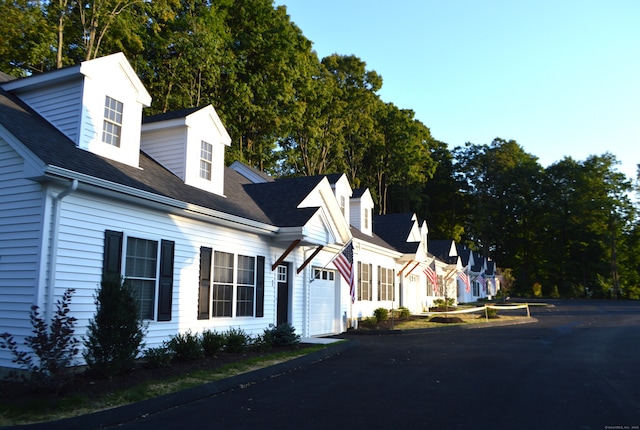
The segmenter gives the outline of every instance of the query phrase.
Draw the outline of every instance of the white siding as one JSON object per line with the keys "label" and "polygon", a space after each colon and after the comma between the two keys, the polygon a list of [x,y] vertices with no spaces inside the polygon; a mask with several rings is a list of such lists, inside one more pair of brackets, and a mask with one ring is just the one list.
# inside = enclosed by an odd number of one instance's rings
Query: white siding
{"label": "white siding", "polygon": [[[224,331],[231,327],[240,327],[252,335],[261,334],[269,324],[275,322],[275,290],[274,273],[269,269],[275,260],[273,256],[282,254],[283,250],[270,249],[266,240],[258,235],[240,234],[234,230],[138,207],[114,200],[107,201],[78,191],[63,199],[56,277],[56,297],[60,296],[66,288],[76,288],[72,308],[73,315],[78,319],[77,332],[80,336],[85,333],[88,321],[95,313],[93,297],[101,278],[103,259],[105,229],[123,231],[125,235],[154,240],[166,239],[175,241],[174,281],[171,322],[150,321],[146,341],[147,347],[159,346],[168,336],[189,330],[200,333],[206,328]],[[207,320],[197,320],[199,273],[199,253],[202,246],[236,254],[266,257],[265,282],[265,306],[263,318],[248,317],[214,318]]]}
{"label": "white siding", "polygon": [[79,121],[82,105],[82,83],[81,79],[75,79],[70,81],[24,93],[20,93],[20,98],[24,101],[74,142],[78,145],[78,135],[80,127]]}
{"label": "white siding", "polygon": [[172,128],[143,132],[141,140],[141,149],[162,165],[184,181],[185,177],[186,145],[186,128],[182,127],[176,127]]}
{"label": "white siding", "polygon": [[[398,271],[393,258],[384,256],[372,251],[364,249],[358,249],[358,243],[356,240],[355,244],[354,257],[355,275],[356,301],[352,307],[347,307],[343,302],[342,312],[347,311],[348,318],[362,318],[372,316],[374,310],[381,307],[387,309],[398,308],[399,302]],[[357,262],[359,261],[365,264],[371,264],[372,278],[372,300],[359,301],[357,296],[358,286]],[[388,300],[378,300],[379,295],[378,292],[379,287],[378,270],[378,266],[395,270],[394,285],[394,301]],[[346,286],[346,281],[343,280],[344,289],[349,289]]]}
{"label": "white siding", "polygon": [[[23,161],[14,150],[0,138],[0,332],[10,332],[21,344],[22,336],[29,335],[31,331],[29,316],[30,307],[35,303],[35,293],[38,280],[38,263],[42,231],[42,209],[44,194],[39,185],[21,178]],[[0,366],[10,365],[10,357],[5,349],[0,349]]]}

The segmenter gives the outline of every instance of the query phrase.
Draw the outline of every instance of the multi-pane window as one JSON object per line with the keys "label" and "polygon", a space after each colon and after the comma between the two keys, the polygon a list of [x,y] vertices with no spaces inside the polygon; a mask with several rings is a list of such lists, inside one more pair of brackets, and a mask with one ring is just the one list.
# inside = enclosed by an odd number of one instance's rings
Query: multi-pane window
{"label": "multi-pane window", "polygon": [[340,209],[343,216],[345,215],[346,205],[346,200],[345,196],[340,196],[340,200],[339,205],[340,203]]}
{"label": "multi-pane window", "polygon": [[372,265],[358,262],[358,300],[372,300]]}
{"label": "multi-pane window", "polygon": [[200,177],[207,180],[211,180],[212,170],[212,145],[204,141],[201,141],[200,164]]}
{"label": "multi-pane window", "polygon": [[122,125],[123,109],[123,103],[120,102],[106,95],[105,102],[103,127],[102,141],[113,146],[120,147],[120,142]]}
{"label": "multi-pane window", "polygon": [[335,280],[335,271],[331,270],[318,268],[314,268],[314,278],[320,280],[326,280],[331,281]]}
{"label": "multi-pane window", "polygon": [[277,282],[280,283],[286,283],[287,281],[287,266],[283,265],[279,265],[277,268]]}
{"label": "multi-pane window", "polygon": [[476,296],[480,296],[480,286],[479,282],[475,281],[474,280],[472,289],[473,291],[473,295]]}
{"label": "multi-pane window", "polygon": [[238,255],[238,262],[237,296],[236,303],[236,316],[253,316],[254,307],[255,277],[255,257],[253,257]]}
{"label": "multi-pane window", "polygon": [[370,212],[368,208],[365,208],[364,211],[364,215],[363,213],[364,220],[363,224],[365,229],[368,229],[369,227],[369,219],[370,215],[369,212]]}
{"label": "multi-pane window", "polygon": [[379,284],[378,297],[379,301],[390,301],[394,300],[394,270],[382,267],[378,267]]}
{"label": "multi-pane window", "polygon": [[128,237],[126,249],[125,276],[131,287],[137,302],[141,319],[154,319],[154,308],[157,279],[157,274],[158,242],[150,240]]}
{"label": "multi-pane window", "polygon": [[232,316],[233,274],[234,268],[234,254],[216,251],[214,255],[212,293],[212,317],[228,317]]}

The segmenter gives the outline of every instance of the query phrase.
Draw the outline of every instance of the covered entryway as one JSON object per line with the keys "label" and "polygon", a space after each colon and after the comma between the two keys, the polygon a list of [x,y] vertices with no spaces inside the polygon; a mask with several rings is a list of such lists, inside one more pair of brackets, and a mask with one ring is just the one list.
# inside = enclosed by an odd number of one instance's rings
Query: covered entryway
{"label": "covered entryway", "polygon": [[338,272],[333,270],[317,268],[313,270],[314,278],[310,285],[309,322],[309,336],[315,336],[331,334],[336,333],[337,310],[337,282]]}

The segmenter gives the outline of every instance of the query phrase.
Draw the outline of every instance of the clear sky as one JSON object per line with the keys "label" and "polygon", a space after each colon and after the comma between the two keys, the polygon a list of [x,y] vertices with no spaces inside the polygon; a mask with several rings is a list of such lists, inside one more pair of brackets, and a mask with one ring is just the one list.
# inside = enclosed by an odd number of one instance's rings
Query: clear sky
{"label": "clear sky", "polygon": [[356,55],[384,78],[379,94],[383,101],[393,103],[400,108],[414,110],[418,119],[430,128],[432,135],[452,148],[465,143],[488,144],[496,137],[515,140],[545,167],[568,156],[578,160],[611,151],[621,163],[619,170],[635,179],[636,166],[640,161],[640,1],[636,0],[384,0],[275,0],[276,5],[285,5],[292,20],[312,43],[320,58],[331,54]]}

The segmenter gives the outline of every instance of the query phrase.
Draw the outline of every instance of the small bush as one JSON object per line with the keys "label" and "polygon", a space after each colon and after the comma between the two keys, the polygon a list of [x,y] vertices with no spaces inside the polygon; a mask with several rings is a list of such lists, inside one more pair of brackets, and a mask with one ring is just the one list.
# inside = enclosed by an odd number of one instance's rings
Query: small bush
{"label": "small bush", "polygon": [[236,329],[232,328],[224,333],[225,341],[225,352],[235,353],[242,352],[251,342],[251,338],[245,331],[240,328]]}
{"label": "small bush", "polygon": [[270,324],[269,328],[264,330],[264,334],[262,337],[267,345],[274,346],[289,346],[298,344],[300,341],[300,335],[295,333],[295,329],[290,323],[286,323],[276,326]]}
{"label": "small bush", "polygon": [[139,315],[137,302],[128,282],[119,275],[111,273],[104,275],[94,300],[96,307],[96,312],[93,319],[89,321],[87,336],[84,340],[85,350],[83,354],[89,369],[104,377],[110,378],[134,367],[136,359],[143,349],[146,327]]}
{"label": "small bush", "polygon": [[485,308],[486,316],[487,318],[492,319],[499,318],[498,315],[498,310],[494,308],[487,308],[489,307]]}
{"label": "small bush", "polygon": [[394,311],[394,315],[398,318],[400,318],[405,319],[410,317],[411,315],[411,313],[409,309],[405,307],[399,307],[398,309]]}
{"label": "small bush", "polygon": [[174,355],[170,349],[166,345],[160,346],[162,347],[149,348],[143,351],[143,357],[146,361],[147,367],[152,368],[161,368],[170,366]]}
{"label": "small bush", "polygon": [[366,317],[361,320],[360,319],[359,325],[361,328],[368,329],[373,329],[377,327],[378,322],[377,318],[372,316],[373,317]]}
{"label": "small bush", "polygon": [[376,320],[378,323],[382,321],[384,321],[388,319],[389,312],[387,309],[383,308],[378,308],[374,310],[374,316]]}
{"label": "small bush", "polygon": [[175,353],[175,358],[179,360],[194,360],[204,357],[204,352],[202,343],[197,334],[192,334],[190,330],[189,330],[183,334],[179,334],[171,337],[167,344],[168,349],[174,353]]}
{"label": "small bush", "polygon": [[455,298],[451,298],[443,299],[439,298],[434,300],[434,307],[440,308],[449,307],[454,307],[455,302]]}
{"label": "small bush", "polygon": [[223,348],[225,343],[225,335],[214,330],[207,330],[209,329],[203,331],[201,340],[202,344],[204,355],[209,356],[213,356]]}
{"label": "small bush", "polygon": [[[50,389],[60,389],[67,380],[76,355],[79,351],[78,346],[79,340],[73,336],[76,318],[69,316],[71,297],[75,290],[67,289],[63,295],[62,299],[57,301],[56,310],[49,325],[40,315],[38,306],[32,306],[30,314],[33,336],[26,337],[24,344],[31,349],[31,353],[19,350],[13,336],[7,332],[0,334],[0,348],[8,349],[14,357],[12,362],[17,364],[29,372],[29,378],[21,378]],[[17,377],[17,373],[13,373],[9,376]]]}

